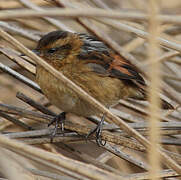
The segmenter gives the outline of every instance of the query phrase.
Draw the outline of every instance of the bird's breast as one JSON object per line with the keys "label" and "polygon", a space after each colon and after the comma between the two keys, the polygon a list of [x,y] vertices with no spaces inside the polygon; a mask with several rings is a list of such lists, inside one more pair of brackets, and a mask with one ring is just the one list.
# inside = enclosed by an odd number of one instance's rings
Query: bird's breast
{"label": "bird's breast", "polygon": [[88,103],[80,98],[79,95],[69,88],[63,83],[46,70],[43,68],[39,66],[37,66],[36,75],[36,80],[45,95],[50,101],[51,103],[59,108],[64,111],[67,112],[75,113],[75,114],[83,116],[89,116],[95,114],[96,114],[93,107]]}
{"label": "bird's breast", "polygon": [[[108,77],[104,77],[100,76],[93,72],[85,72],[80,69],[77,71],[73,67],[71,70],[68,68],[62,71],[62,73],[80,87],[97,100],[107,107],[108,107],[118,102],[119,98],[120,99],[126,98],[130,96],[131,89],[124,84],[121,80],[114,78]],[[88,102],[82,99],[75,91],[68,88],[65,84],[55,77],[45,69],[37,65],[36,80],[40,86],[43,92],[47,97],[50,101],[53,104],[65,112],[69,112],[74,113],[78,115],[85,116],[96,115],[97,113],[92,105]]]}

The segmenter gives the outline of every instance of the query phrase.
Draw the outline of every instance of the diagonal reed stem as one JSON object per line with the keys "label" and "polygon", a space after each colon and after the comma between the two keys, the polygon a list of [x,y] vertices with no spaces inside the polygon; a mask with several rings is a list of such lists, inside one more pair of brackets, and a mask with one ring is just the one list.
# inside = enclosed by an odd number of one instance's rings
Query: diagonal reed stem
{"label": "diagonal reed stem", "polygon": [[[35,54],[24,46],[18,41],[7,33],[1,29],[0,30],[0,36],[13,45],[21,51],[31,58],[38,64],[42,66],[48,71],[52,74],[57,78],[61,80],[65,85],[71,89],[72,89],[82,98],[90,103],[97,109],[108,117],[110,119],[106,119],[110,122],[112,122],[119,126],[122,129],[126,131],[129,135],[134,137],[135,138],[146,147],[149,148],[150,146],[150,142],[144,137],[122,120],[113,114],[105,107],[100,103],[84,91],[67,78],[61,73],[56,70],[51,66]],[[160,150],[159,149],[159,153],[166,164],[175,170],[176,172],[181,173],[181,167],[167,155],[163,152]]]}

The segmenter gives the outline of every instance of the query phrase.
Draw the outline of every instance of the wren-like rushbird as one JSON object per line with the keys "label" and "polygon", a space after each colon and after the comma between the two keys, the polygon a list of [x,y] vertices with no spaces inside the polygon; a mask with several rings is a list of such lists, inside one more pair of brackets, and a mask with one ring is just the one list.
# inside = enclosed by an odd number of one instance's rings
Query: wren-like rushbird
{"label": "wren-like rushbird", "polygon": [[[103,43],[95,37],[86,34],[63,31],[54,31],[47,34],[40,39],[36,48],[34,51],[48,63],[67,77],[93,97],[107,107],[117,103],[121,99],[132,98],[142,100],[146,100],[147,98],[146,85],[144,80],[138,72],[136,68],[124,58],[117,54]],[[79,96],[74,90],[70,89],[63,83],[42,67],[37,64],[36,76],[36,80],[45,95],[50,101],[53,104],[65,112],[54,119],[57,121],[63,121],[65,118],[65,113],[71,112],[81,116],[88,117],[92,115],[98,115],[99,112],[90,104]],[[162,105],[163,109],[173,109],[172,105],[162,99]],[[101,137],[97,137],[99,143]]]}

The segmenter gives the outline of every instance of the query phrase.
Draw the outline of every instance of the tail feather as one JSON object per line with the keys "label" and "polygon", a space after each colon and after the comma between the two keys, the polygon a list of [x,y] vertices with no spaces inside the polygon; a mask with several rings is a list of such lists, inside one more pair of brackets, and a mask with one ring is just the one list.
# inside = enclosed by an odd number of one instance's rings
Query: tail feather
{"label": "tail feather", "polygon": [[[143,85],[139,83],[136,81],[132,80],[132,81],[138,90],[136,94],[133,95],[135,96],[129,98],[140,100],[147,101],[148,99],[148,95],[146,87],[146,85]],[[161,108],[167,110],[171,109],[169,110],[175,109],[171,104],[161,98],[160,97],[161,103]]]}
{"label": "tail feather", "polygon": [[[129,98],[139,100],[145,101],[148,101],[148,96],[146,92],[143,88],[140,88],[139,91],[138,90],[136,94],[133,94],[135,95]],[[169,110],[175,109],[171,104],[161,98],[160,97],[161,103],[161,108],[167,110],[168,110],[171,109]]]}

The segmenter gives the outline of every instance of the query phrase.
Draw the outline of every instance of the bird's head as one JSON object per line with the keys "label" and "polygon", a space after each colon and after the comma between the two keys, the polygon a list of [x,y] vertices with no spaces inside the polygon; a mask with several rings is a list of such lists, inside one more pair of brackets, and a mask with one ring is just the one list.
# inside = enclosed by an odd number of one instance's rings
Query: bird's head
{"label": "bird's head", "polygon": [[74,56],[77,56],[80,52],[80,47],[82,46],[82,42],[79,38],[79,36],[75,33],[73,33],[65,31],[59,31],[61,30],[57,31],[54,31],[47,34],[40,39],[36,48],[36,49],[32,51],[34,52],[45,60],[50,63],[53,63],[63,61],[69,58],[74,58]]}
{"label": "bird's head", "polygon": [[70,59],[70,62],[73,58],[75,60],[95,58],[95,54],[99,53],[101,55],[103,54],[108,55],[110,50],[107,47],[103,42],[99,41],[96,37],[85,34],[79,33],[74,33],[66,31],[62,31],[58,30],[59,31],[54,31],[47,34],[40,39],[36,48],[34,52],[45,60],[50,63],[59,62],[65,62],[67,63]]}

